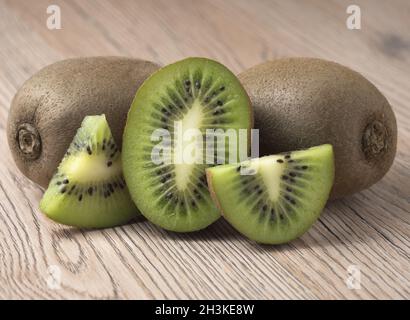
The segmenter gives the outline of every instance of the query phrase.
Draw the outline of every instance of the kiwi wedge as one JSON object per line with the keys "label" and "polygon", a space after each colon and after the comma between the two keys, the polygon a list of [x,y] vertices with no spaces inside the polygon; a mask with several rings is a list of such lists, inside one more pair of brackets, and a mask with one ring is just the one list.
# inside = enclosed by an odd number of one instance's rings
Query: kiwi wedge
{"label": "kiwi wedge", "polygon": [[[244,89],[234,74],[218,62],[203,58],[189,58],[162,68],[145,81],[137,92],[127,118],[123,139],[123,163],[124,175],[132,197],[142,214],[149,220],[165,229],[180,232],[189,232],[205,228],[219,218],[220,214],[210,196],[206,182],[205,169],[214,164],[210,161],[205,147],[208,129],[233,130],[239,134],[239,128],[249,133],[252,126],[252,112],[249,99]],[[189,130],[195,129],[200,132],[202,145],[196,147],[195,161],[175,161],[175,156],[186,151],[187,144],[178,142],[175,126],[178,122],[182,125],[183,135]],[[152,139],[153,135],[159,129],[170,134],[171,139],[167,142],[172,161],[159,163],[153,161],[152,152],[159,142]],[[221,163],[227,163],[227,158],[221,159],[217,147],[212,157]],[[224,146],[229,150],[229,140]]]}
{"label": "kiwi wedge", "polygon": [[289,242],[305,233],[318,218],[326,203],[333,183],[334,175],[334,159],[332,146],[327,144],[303,150],[268,156],[250,160],[239,164],[232,164],[213,167],[206,170],[208,183],[213,198],[224,216],[233,227],[250,239],[260,243],[269,244],[277,244]]}
{"label": "kiwi wedge", "polygon": [[83,121],[51,181],[40,203],[40,209],[51,219],[59,223],[78,227],[93,228],[99,228],[110,227],[122,224],[133,218],[138,212],[130,197],[122,172],[121,158],[120,151],[113,139],[112,134],[104,114],[98,116],[86,116]]}

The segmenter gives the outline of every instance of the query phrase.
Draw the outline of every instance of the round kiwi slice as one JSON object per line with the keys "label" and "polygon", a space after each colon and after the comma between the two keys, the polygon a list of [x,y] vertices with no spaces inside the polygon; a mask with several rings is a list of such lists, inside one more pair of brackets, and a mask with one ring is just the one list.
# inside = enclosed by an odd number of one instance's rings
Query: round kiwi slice
{"label": "round kiwi slice", "polygon": [[[206,227],[221,216],[211,200],[206,181],[205,169],[213,164],[205,150],[207,129],[229,129],[239,133],[239,129],[244,129],[249,133],[252,126],[252,113],[249,99],[244,89],[233,73],[219,63],[205,58],[189,58],[162,68],[145,81],[137,92],[127,118],[123,139],[123,163],[124,173],[132,198],[143,215],[152,222],[168,230],[183,232],[195,231]],[[176,157],[186,151],[186,142],[178,142],[176,127],[179,122],[183,134],[192,129],[200,132],[202,145],[196,145],[194,161],[188,161],[184,158],[177,161]],[[152,159],[153,151],[159,142],[152,138],[159,128],[168,133],[171,138],[168,142],[169,153],[172,157],[170,162],[157,163]],[[227,163],[220,156],[216,147],[214,157],[218,162]]]}
{"label": "round kiwi slice", "polygon": [[138,212],[130,197],[122,172],[121,158],[120,151],[113,138],[104,114],[99,116],[86,116],[76,134],[70,146],[52,179],[40,203],[40,208],[48,217],[57,222],[68,225],[80,227],[93,228],[110,227],[125,223],[135,216]]}
{"label": "round kiwi slice", "polygon": [[207,177],[213,199],[217,204],[225,218],[239,231],[250,239],[260,243],[271,244],[278,244],[288,242],[298,237],[308,230],[317,219],[326,204],[334,180],[334,164],[333,149],[331,145],[323,145],[304,150],[254,159],[236,165],[232,164],[219,166],[207,169]]}

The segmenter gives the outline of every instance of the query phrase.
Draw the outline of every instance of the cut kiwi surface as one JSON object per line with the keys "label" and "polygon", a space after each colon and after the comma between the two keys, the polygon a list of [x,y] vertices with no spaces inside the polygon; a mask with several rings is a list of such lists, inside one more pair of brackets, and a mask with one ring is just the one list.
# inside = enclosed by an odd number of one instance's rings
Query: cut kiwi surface
{"label": "cut kiwi surface", "polygon": [[[124,173],[132,198],[144,216],[152,222],[168,230],[183,232],[195,231],[204,228],[219,218],[220,214],[210,196],[206,180],[205,169],[213,164],[212,160],[227,164],[228,157],[221,158],[218,147],[211,155],[206,151],[207,129],[234,130],[237,134],[241,128],[249,133],[253,123],[252,112],[248,96],[235,75],[220,63],[204,58],[189,58],[162,68],[145,81],[137,92],[128,116],[123,139],[123,163]],[[158,141],[152,138],[158,128],[168,132],[171,138],[167,143],[171,161],[155,162],[152,156]],[[184,158],[176,160],[193,142],[177,141],[177,122],[181,125],[182,134],[193,129],[201,133],[200,144],[192,148],[193,161],[188,161]],[[226,141],[226,152],[230,142]]]}
{"label": "cut kiwi surface", "polygon": [[307,231],[320,215],[326,203],[333,184],[334,174],[334,162],[333,149],[331,145],[323,145],[303,150],[268,156],[254,159],[234,165],[224,165],[206,169],[207,177],[213,199],[217,204],[226,220],[235,228],[250,239],[260,243],[271,244],[286,243],[300,236]]}
{"label": "cut kiwi surface", "polygon": [[131,199],[123,177],[120,151],[114,141],[104,114],[97,116],[86,116],[76,134],[68,150],[51,181],[40,203],[40,208],[50,219],[63,224],[80,227],[91,228],[97,228],[110,227],[125,223],[137,215],[138,211]]}

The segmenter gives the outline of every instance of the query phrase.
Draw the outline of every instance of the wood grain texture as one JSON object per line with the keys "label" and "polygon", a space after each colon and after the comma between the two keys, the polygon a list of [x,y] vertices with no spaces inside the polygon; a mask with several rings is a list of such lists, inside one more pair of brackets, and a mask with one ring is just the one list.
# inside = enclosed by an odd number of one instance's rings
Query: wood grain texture
{"label": "wood grain texture", "polygon": [[[410,2],[405,0],[385,1],[354,1],[362,9],[362,30],[348,30],[345,25],[348,1],[212,0],[202,1],[176,0],[134,1],[84,0],[56,1],[0,0],[0,298],[40,298],[51,299],[74,298],[151,299],[156,298],[250,299],[385,298],[410,299],[410,293]],[[398,120],[399,133],[397,157],[393,166],[384,179],[368,190],[329,204],[319,222],[304,236],[290,244],[274,247],[257,245],[246,240],[222,220],[203,231],[191,234],[177,234],[163,231],[142,219],[126,226],[98,231],[80,230],[59,226],[47,220],[37,209],[42,190],[19,173],[8,150],[5,129],[9,105],[13,96],[23,81],[43,66],[64,58],[88,55],[125,55],[149,59],[166,64],[188,56],[207,56],[220,61],[236,72],[268,59],[286,56],[314,56],[336,61],[359,71],[375,84],[392,104]],[[61,5],[63,30],[48,30],[46,26],[46,7],[52,3]],[[349,265],[357,265],[361,271],[361,290],[350,290],[346,284]],[[50,265],[61,269],[61,288],[50,287]]]}

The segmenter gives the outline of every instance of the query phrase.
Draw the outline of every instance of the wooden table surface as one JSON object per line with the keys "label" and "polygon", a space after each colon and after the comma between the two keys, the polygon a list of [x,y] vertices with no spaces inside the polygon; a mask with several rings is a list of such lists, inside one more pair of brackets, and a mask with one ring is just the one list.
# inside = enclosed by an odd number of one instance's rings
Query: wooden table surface
{"label": "wooden table surface", "polygon": [[[155,298],[222,299],[355,298],[410,298],[410,14],[410,1],[353,1],[361,7],[361,30],[348,30],[346,25],[348,1],[320,1],[220,0],[198,1],[182,0],[142,1],[74,0],[70,1],[24,0],[0,0],[0,292],[0,298],[127,298],[148,299]],[[205,56],[219,60],[236,73],[265,60],[286,56],[314,56],[336,61],[359,71],[375,84],[392,104],[398,120],[399,131],[397,156],[393,166],[384,179],[368,190],[328,204],[319,222],[300,239],[283,246],[261,246],[248,241],[222,220],[203,231],[190,234],[177,234],[164,231],[143,220],[121,227],[96,231],[78,230],[57,225],[44,218],[37,208],[43,191],[23,176],[13,162],[6,141],[5,126],[11,99],[23,81],[44,66],[63,58],[92,55],[123,55],[149,59],[165,64],[190,56]],[[62,30],[49,30],[46,25],[47,7],[52,3],[61,7]],[[360,288],[348,286],[352,277],[360,281]]]}

